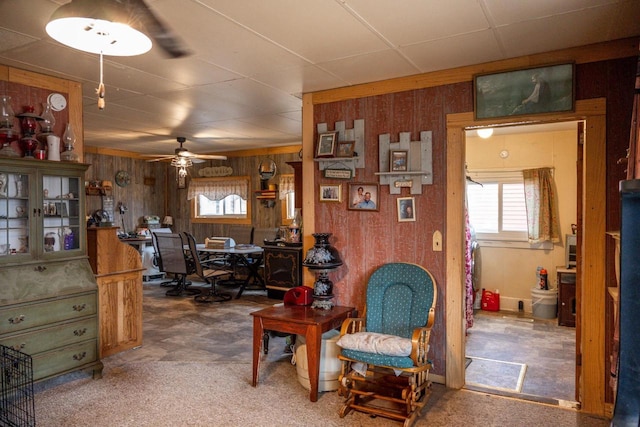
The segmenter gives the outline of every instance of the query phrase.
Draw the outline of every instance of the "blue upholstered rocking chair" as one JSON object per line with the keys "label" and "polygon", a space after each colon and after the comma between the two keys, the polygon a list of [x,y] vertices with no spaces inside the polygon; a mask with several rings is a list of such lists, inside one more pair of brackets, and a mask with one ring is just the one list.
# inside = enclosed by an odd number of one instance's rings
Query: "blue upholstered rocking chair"
{"label": "blue upholstered rocking chair", "polygon": [[429,377],[431,363],[427,358],[431,328],[434,322],[437,289],[432,275],[421,266],[407,263],[390,263],[379,267],[371,276],[368,282],[364,317],[347,319],[343,324],[338,344],[341,348],[342,369],[339,378],[339,394],[347,399],[340,411],[341,418],[355,410],[404,422],[405,427],[412,425],[426,403],[431,392]]}

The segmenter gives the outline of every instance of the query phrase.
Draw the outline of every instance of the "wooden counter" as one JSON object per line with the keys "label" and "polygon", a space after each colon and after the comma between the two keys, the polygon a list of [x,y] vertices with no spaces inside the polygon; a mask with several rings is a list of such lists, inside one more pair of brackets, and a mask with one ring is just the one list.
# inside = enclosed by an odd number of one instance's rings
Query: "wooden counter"
{"label": "wooden counter", "polygon": [[116,235],[117,227],[93,227],[87,229],[87,246],[90,265],[96,277],[98,288],[99,320],[99,352],[101,358],[138,346],[142,345],[142,274],[143,270],[140,253],[131,245],[121,242]]}

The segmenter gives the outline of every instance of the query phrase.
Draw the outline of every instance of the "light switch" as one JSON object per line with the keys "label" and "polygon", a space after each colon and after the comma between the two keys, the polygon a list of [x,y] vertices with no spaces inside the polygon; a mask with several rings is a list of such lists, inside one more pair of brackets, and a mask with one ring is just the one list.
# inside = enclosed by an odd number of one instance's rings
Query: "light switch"
{"label": "light switch", "polygon": [[442,251],[442,235],[440,231],[436,229],[433,234],[433,246],[432,250],[435,251]]}

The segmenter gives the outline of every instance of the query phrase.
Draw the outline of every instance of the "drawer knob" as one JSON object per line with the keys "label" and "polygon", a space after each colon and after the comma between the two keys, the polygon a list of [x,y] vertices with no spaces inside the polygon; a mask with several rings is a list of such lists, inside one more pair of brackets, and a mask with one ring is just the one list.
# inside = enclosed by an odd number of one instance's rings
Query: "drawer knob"
{"label": "drawer knob", "polygon": [[81,352],[83,353],[80,353],[73,355],[73,359],[77,361],[79,361],[85,358],[86,356],[86,352]]}
{"label": "drawer knob", "polygon": [[84,329],[78,329],[74,330],[74,335],[78,336],[82,336],[87,332],[87,328],[82,328]]}
{"label": "drawer knob", "polygon": [[84,302],[83,304],[79,304],[73,305],[73,310],[76,311],[80,312],[84,310],[86,308],[86,304]]}
{"label": "drawer knob", "polygon": [[19,324],[25,320],[25,316],[24,315],[20,315],[16,317],[12,317],[8,319],[9,321],[9,323],[14,324],[14,325]]}

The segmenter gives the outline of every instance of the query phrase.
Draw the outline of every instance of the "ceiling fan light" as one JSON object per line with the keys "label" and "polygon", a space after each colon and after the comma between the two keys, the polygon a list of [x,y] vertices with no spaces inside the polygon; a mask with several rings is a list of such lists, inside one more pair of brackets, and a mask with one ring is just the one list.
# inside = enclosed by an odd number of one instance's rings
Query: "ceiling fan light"
{"label": "ceiling fan light", "polygon": [[185,167],[183,166],[179,168],[178,172],[178,176],[181,178],[183,178],[187,176],[187,171]]}
{"label": "ceiling fan light", "polygon": [[123,4],[110,0],[74,0],[58,8],[53,14],[46,27],[46,32],[54,39],[65,45],[85,52],[115,56],[134,56],[148,52],[152,46],[150,38],[139,29],[139,23],[135,22],[130,12]]}

